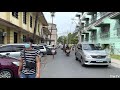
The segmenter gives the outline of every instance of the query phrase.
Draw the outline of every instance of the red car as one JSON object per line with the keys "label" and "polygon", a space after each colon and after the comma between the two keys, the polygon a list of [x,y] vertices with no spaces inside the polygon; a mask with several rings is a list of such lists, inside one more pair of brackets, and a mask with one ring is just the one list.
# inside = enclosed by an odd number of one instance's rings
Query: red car
{"label": "red car", "polygon": [[1,55],[0,53],[0,78],[18,78],[19,77],[18,74],[18,65],[19,63],[17,59],[10,57],[6,55]]}

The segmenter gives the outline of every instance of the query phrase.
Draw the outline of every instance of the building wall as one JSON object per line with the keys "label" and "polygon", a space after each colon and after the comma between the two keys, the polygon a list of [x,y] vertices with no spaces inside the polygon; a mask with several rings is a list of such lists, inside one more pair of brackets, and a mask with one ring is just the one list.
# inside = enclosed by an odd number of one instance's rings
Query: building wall
{"label": "building wall", "polygon": [[[57,45],[57,29],[56,24],[53,24],[53,27],[52,24],[51,24],[50,23],[48,28],[50,31],[51,33],[51,27],[52,25],[52,31],[51,40],[55,40],[50,43],[53,45]],[[50,35],[47,37],[50,38]]]}
{"label": "building wall", "polygon": [[[26,24],[23,23],[23,12],[19,12],[18,15],[18,19],[12,16],[12,12],[0,12],[0,18],[5,20],[21,28],[21,29],[19,32],[18,29],[12,28],[8,26],[6,26],[2,24],[0,24],[0,28],[3,29],[3,32],[7,32],[7,36],[4,37],[4,44],[10,43],[14,43],[14,32],[17,32],[18,34],[18,38],[17,36],[18,40],[17,39],[18,43],[22,43],[23,41],[23,35],[27,35],[26,36],[30,33],[27,33],[30,32],[33,33],[34,32],[35,18],[35,14],[32,13],[34,12],[27,12],[27,18],[26,16],[27,21],[26,19]],[[40,20],[39,18],[37,22],[38,23],[39,23],[39,29],[40,31],[38,31],[38,24],[37,25],[36,35],[39,35],[37,36],[41,35],[38,33],[40,32],[41,34],[41,29],[43,25]],[[30,14],[32,17],[32,29],[30,26]],[[29,32],[24,33],[26,32],[23,32],[23,30],[27,31]],[[38,37],[37,38],[38,41],[36,42],[39,42]]]}
{"label": "building wall", "polygon": [[[109,23],[110,25],[110,29],[109,30],[110,36],[106,38],[100,38],[101,28],[100,27],[96,27],[97,29],[97,39],[95,40],[93,40],[94,43],[107,44],[109,44],[111,48],[112,45],[114,48],[114,53],[120,55],[120,35],[117,35],[117,29],[120,28],[120,21],[117,19],[110,19],[109,17],[105,17],[105,19],[104,17],[102,21],[105,23]],[[101,18],[99,13],[101,12],[97,12],[98,16],[97,14],[97,20]],[[89,42],[92,42],[92,40],[89,39]],[[91,31],[88,32],[91,34]],[[88,14],[83,14],[86,15]],[[94,28],[93,26],[92,28]]]}

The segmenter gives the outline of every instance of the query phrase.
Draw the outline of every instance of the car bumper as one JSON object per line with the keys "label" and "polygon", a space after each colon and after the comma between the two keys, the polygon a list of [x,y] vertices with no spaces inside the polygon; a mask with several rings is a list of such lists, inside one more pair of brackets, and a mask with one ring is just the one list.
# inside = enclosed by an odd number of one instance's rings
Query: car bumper
{"label": "car bumper", "polygon": [[111,59],[109,58],[100,59],[96,59],[90,58],[92,59],[85,58],[85,65],[110,65],[111,63]]}

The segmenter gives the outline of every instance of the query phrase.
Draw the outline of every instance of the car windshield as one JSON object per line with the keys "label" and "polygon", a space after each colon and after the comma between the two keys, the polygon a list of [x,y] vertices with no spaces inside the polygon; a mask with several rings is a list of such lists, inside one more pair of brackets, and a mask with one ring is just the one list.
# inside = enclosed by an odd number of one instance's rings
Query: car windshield
{"label": "car windshield", "polygon": [[83,44],[83,50],[100,50],[102,48],[100,46],[96,46],[95,44]]}

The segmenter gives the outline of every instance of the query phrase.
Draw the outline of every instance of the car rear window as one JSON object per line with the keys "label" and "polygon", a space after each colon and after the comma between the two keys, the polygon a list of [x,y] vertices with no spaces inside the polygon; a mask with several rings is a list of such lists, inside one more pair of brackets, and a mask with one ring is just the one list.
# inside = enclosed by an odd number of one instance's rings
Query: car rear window
{"label": "car rear window", "polygon": [[40,49],[44,49],[44,47],[43,46],[39,46]]}
{"label": "car rear window", "polygon": [[38,50],[41,49],[37,46],[32,46],[33,48]]}

